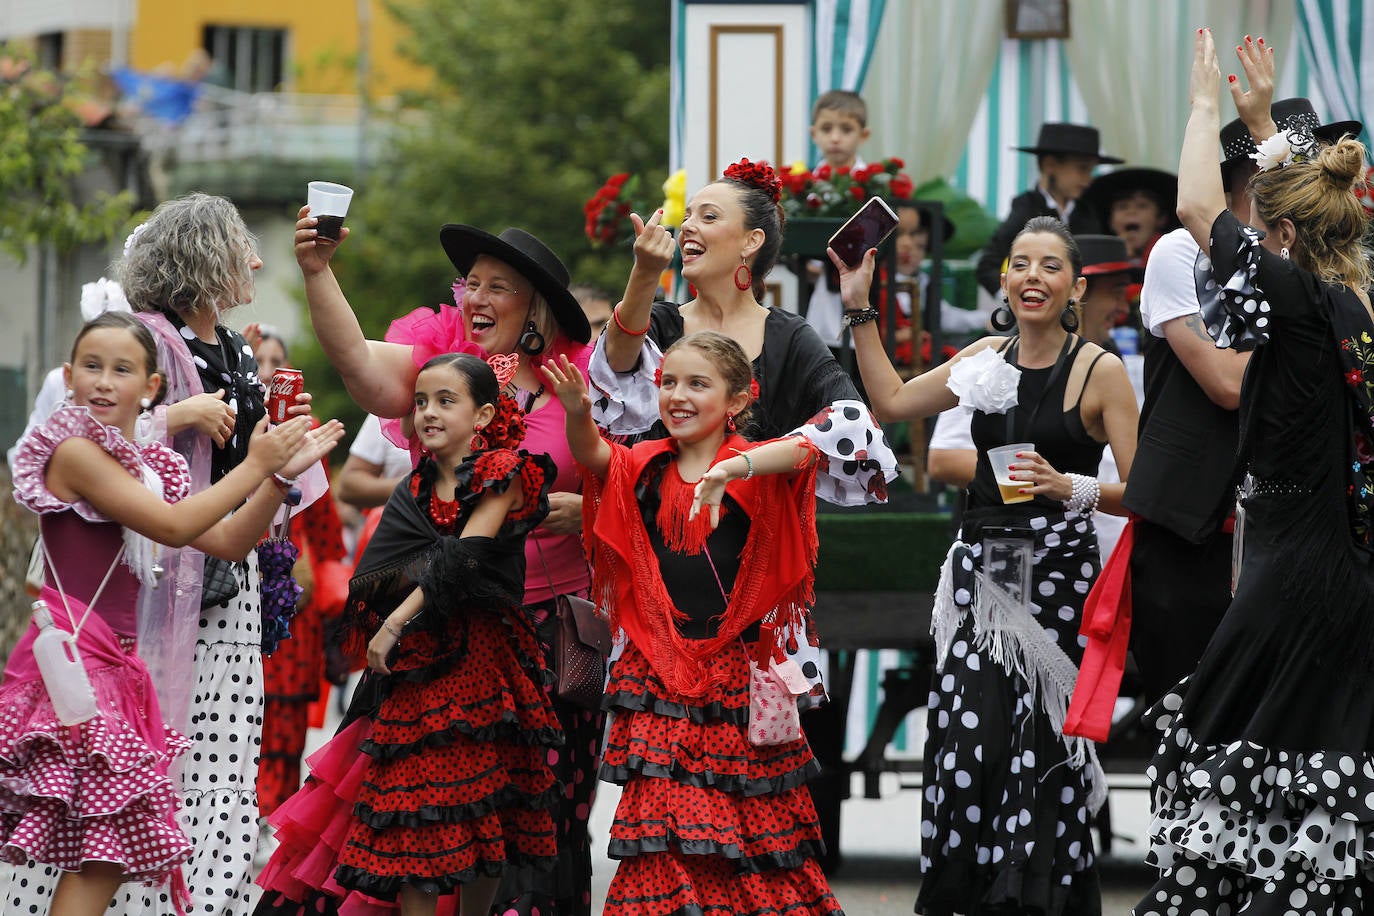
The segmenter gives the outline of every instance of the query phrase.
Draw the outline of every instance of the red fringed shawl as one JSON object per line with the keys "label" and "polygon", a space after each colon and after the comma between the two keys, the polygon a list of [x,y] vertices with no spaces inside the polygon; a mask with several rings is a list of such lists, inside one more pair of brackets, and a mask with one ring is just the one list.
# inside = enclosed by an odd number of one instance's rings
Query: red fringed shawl
{"label": "red fringed shawl", "polygon": [[[815,523],[815,463],[792,475],[775,474],[730,482],[725,489],[751,520],[728,605],[714,637],[699,640],[682,637],[677,622],[686,616],[674,606],[666,588],[634,493],[652,459],[677,449],[673,439],[642,442],[630,449],[614,444],[605,480],[586,473],[587,497],[584,501],[584,538],[592,568],[594,597],[608,613],[613,627],[620,627],[648,659],[656,674],[669,689],[686,696],[700,696],[713,686],[703,662],[740,637],[744,630],[776,609],[774,621],[779,627],[800,622],[802,611],[814,601],[814,573],[818,544]],[[716,456],[719,461],[759,445],[731,435]],[[716,583],[705,576],[702,587],[716,588]]]}

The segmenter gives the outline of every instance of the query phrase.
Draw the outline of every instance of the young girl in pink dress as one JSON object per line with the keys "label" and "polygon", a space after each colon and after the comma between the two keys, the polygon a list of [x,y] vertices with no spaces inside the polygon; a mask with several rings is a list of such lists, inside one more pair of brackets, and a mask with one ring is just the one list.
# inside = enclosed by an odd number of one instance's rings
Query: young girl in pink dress
{"label": "young girl in pink dress", "polygon": [[176,820],[179,795],[168,776],[169,764],[189,746],[186,738],[164,723],[148,668],[136,654],[140,589],[154,589],[167,549],[191,544],[212,554],[242,554],[252,547],[282,504],[290,477],[326,454],[343,434],[337,422],[310,433],[306,417],[254,435],[245,461],[214,486],[191,497],[186,460],[159,442],[138,443],[134,430],[161,392],[154,341],[146,326],[128,314],[108,311],[82,327],[65,370],[66,400],[47,421],[33,429],[16,448],[15,499],[39,515],[47,581],[41,595],[58,629],[76,633],[75,651],[89,679],[97,707],[95,716],[77,724],[60,723],[34,657],[37,627],[32,624],[8,659],[0,692],[0,859],[15,865],[35,860],[62,869],[50,911],[55,914],[100,914],[123,882],[168,885],[180,908],[189,903],[180,869],[193,850]]}

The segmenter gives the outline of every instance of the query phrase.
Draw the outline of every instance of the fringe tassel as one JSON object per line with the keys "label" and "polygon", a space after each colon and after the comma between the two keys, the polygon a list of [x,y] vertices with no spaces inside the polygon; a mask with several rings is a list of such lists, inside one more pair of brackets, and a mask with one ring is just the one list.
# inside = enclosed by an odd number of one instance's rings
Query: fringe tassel
{"label": "fringe tassel", "polygon": [[1046,635],[1044,630],[1024,605],[1001,588],[988,582],[980,571],[977,575],[977,593],[974,605],[975,646],[1008,672],[1017,675],[1027,684],[1032,696],[1064,742],[1070,766],[1089,769],[1090,782],[1089,809],[1094,815],[1106,799],[1105,775],[1098,761],[1094,743],[1083,738],[1062,736],[1070,697],[1078,675],[1078,669],[1060,647]]}
{"label": "fringe tassel", "polygon": [[962,545],[956,540],[949,550],[942,566],[934,598],[931,628],[931,633],[935,641],[937,670],[943,668],[949,654],[957,627],[960,611],[954,600],[953,593],[953,566],[955,554]]}

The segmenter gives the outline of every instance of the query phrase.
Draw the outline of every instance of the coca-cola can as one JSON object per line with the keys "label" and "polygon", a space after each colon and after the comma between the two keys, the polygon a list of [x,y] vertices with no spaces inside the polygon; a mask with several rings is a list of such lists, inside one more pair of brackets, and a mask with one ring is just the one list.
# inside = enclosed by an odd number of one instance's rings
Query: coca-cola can
{"label": "coca-cola can", "polygon": [[270,386],[267,407],[269,421],[273,423],[282,423],[288,419],[288,409],[296,405],[296,396],[304,392],[303,373],[298,369],[282,367],[276,370]]}

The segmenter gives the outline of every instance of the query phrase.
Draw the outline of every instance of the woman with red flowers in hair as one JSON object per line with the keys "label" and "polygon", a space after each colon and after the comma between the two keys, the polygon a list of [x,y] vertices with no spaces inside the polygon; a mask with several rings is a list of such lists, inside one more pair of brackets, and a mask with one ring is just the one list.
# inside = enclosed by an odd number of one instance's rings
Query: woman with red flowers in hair
{"label": "woman with red flowers in hair", "polygon": [[[594,420],[607,433],[627,438],[664,438],[668,433],[659,417],[656,373],[668,348],[688,334],[707,330],[721,333],[741,345],[760,392],[739,432],[746,440],[759,441],[795,434],[810,440],[818,452],[816,496],[843,507],[886,500],[886,483],[896,476],[896,460],[882,431],[841,364],[805,319],[784,309],[761,305],[765,278],[777,262],[783,235],[780,180],[769,164],[742,159],[689,199],[676,239],[660,224],[661,210],[646,222],[632,214],[636,235],[633,265],[623,298],[595,346],[589,367]],[[654,300],[659,278],[677,250],[682,256],[682,275],[695,289],[695,298],[683,304]],[[844,726],[843,714],[812,718],[807,726],[828,764],[838,764]],[[812,785],[824,823],[838,827],[839,802],[847,793],[847,780],[825,776]],[[787,646],[818,688],[825,666],[807,613],[807,635]]]}
{"label": "woman with red flowers in hair", "polygon": [[[632,214],[636,231],[635,260],[622,302],[594,349],[589,369],[593,390],[593,414],[599,426],[612,434],[661,439],[667,433],[659,421],[654,375],[667,348],[688,333],[714,330],[739,342],[750,362],[761,394],[740,434],[754,441],[798,433],[810,440],[822,455],[816,495],[841,506],[885,501],[886,482],[896,476],[895,458],[847,373],[804,319],[781,308],[761,306],[764,279],[777,261],[783,234],[780,181],[770,165],[745,159],[728,167],[723,177],[705,186],[688,202],[676,240],[660,223],[661,210],[646,222]],[[696,291],[695,299],[683,304],[654,300],[660,274],[672,261],[675,248],[681,252],[683,276]]]}

